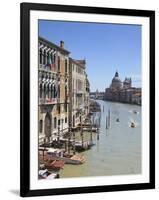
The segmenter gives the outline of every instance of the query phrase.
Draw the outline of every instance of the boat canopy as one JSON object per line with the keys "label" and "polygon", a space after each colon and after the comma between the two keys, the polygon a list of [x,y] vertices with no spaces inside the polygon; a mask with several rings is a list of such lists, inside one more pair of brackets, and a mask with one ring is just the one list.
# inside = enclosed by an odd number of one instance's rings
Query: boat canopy
{"label": "boat canopy", "polygon": [[60,153],[65,151],[62,149],[57,149],[51,148],[47,151],[48,155],[50,153]]}
{"label": "boat canopy", "polygon": [[44,170],[39,170],[39,175],[41,175],[41,176],[45,174],[45,173],[49,171],[46,169]]}

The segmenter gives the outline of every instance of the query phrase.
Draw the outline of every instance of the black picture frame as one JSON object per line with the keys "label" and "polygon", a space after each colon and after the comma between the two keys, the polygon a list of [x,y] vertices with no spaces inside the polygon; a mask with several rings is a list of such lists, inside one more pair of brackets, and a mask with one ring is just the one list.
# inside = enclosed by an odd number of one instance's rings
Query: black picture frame
{"label": "black picture frame", "polygon": [[[21,31],[21,45],[20,64],[21,69],[20,75],[21,79],[20,84],[20,94],[21,92],[20,101],[21,101],[20,108],[21,112],[20,113],[20,134],[20,175],[20,195],[23,197],[33,196],[54,195],[68,194],[85,193],[107,192],[110,191],[136,190],[143,189],[155,189],[155,11],[145,10],[117,9],[119,8],[90,7],[79,6],[65,5],[59,5],[27,3],[21,3],[20,8],[20,12],[21,14],[20,19]],[[31,190],[30,187],[30,122],[30,54],[29,56],[30,48],[30,10],[43,11],[53,11],[68,12],[101,14],[114,15],[129,16],[133,16],[148,17],[150,21],[150,31],[149,35],[150,45],[150,62],[149,64],[150,68],[150,72],[149,76],[150,80],[150,113],[149,120],[150,126],[149,135],[150,139],[149,143],[150,147],[150,158],[149,169],[150,179],[148,183],[123,184],[117,185],[109,185],[85,187],[59,188]]]}

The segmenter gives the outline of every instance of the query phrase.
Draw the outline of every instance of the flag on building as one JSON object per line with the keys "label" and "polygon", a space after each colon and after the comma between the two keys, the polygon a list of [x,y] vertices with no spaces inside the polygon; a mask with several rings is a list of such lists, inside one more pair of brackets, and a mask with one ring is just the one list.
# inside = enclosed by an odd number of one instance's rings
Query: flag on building
{"label": "flag on building", "polygon": [[55,62],[55,55],[52,56],[52,61],[50,66],[52,70],[55,70],[55,65],[56,67]]}
{"label": "flag on building", "polygon": [[53,55],[52,59],[50,54],[49,54],[47,62],[47,65],[45,66],[49,66],[51,70],[55,70],[55,59]]}

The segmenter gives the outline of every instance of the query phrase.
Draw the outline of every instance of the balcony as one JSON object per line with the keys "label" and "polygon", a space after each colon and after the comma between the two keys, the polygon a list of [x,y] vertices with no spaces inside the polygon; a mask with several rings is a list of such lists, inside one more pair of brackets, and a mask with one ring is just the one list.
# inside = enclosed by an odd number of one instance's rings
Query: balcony
{"label": "balcony", "polygon": [[57,104],[57,99],[55,98],[51,98],[49,99],[39,99],[39,105],[48,105]]}
{"label": "balcony", "polygon": [[43,64],[39,64],[39,71],[49,72],[53,73],[57,73],[56,66],[55,67],[50,69],[50,67]]}
{"label": "balcony", "polygon": [[76,90],[76,95],[78,96],[82,96],[84,92],[82,90],[78,90],[77,92]]}

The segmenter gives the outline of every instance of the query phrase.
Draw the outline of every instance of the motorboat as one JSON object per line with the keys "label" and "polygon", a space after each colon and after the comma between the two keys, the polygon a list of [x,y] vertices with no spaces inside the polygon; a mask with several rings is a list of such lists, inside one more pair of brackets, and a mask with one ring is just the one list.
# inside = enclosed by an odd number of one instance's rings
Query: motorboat
{"label": "motorboat", "polygon": [[138,114],[139,112],[135,110],[133,110],[134,115],[135,114]]}
{"label": "motorboat", "polygon": [[135,128],[135,123],[133,122],[131,122],[130,126],[131,128]]}

